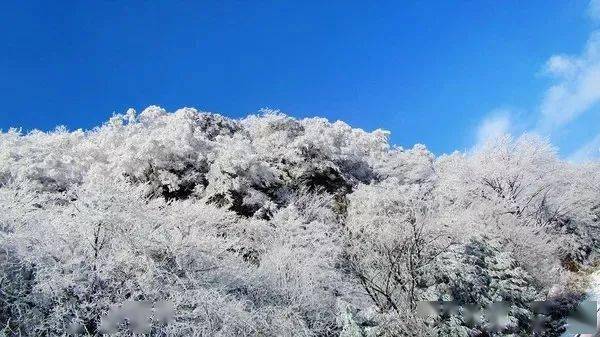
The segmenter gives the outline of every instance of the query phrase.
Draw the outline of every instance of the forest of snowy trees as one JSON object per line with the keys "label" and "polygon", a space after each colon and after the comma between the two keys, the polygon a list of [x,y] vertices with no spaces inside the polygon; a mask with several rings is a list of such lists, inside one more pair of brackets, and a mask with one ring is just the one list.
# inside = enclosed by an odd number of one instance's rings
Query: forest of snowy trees
{"label": "forest of snowy trees", "polygon": [[[158,336],[560,336],[569,309],[583,300],[587,276],[598,268],[600,245],[600,163],[574,164],[561,160],[548,142],[533,135],[498,138],[467,152],[436,157],[422,144],[406,149],[389,145],[387,131],[364,132],[339,121],[333,123],[321,118],[293,119],[270,109],[239,120],[186,108],[170,113],[153,105],[138,114],[132,109],[89,131],[58,129],[52,132],[5,130],[0,134],[0,335],[50,336],[68,333],[87,335],[111,334],[121,336],[139,333]],[[473,319],[460,308],[476,304],[485,308],[502,301],[510,307],[501,325],[485,317]],[[424,315],[419,308],[423,301],[455,301],[460,309],[438,315]],[[535,310],[534,301],[548,301],[551,310]]]}

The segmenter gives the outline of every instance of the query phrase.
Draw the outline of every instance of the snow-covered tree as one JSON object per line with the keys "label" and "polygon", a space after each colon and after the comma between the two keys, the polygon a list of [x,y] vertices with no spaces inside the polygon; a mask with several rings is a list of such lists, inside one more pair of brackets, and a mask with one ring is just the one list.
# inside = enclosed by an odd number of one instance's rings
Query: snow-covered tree
{"label": "snow-covered tree", "polygon": [[[156,336],[420,336],[525,335],[536,316],[529,301],[551,298],[565,309],[581,300],[576,288],[597,262],[600,249],[600,164],[579,165],[562,161],[548,143],[533,136],[499,138],[474,151],[436,157],[421,144],[406,149],[390,145],[388,131],[377,130],[370,132],[321,118],[295,119],[272,109],[238,120],[185,107],[172,113],[153,105],[138,113],[132,109],[91,130],[68,131],[64,126],[48,132],[12,129],[0,133],[0,335],[145,334]],[[498,331],[488,320],[475,323],[460,313],[441,319],[427,319],[416,313],[420,301],[443,301],[490,306],[499,301],[510,301],[509,324]],[[542,323],[549,337],[559,332],[566,309],[557,315],[546,315]]]}

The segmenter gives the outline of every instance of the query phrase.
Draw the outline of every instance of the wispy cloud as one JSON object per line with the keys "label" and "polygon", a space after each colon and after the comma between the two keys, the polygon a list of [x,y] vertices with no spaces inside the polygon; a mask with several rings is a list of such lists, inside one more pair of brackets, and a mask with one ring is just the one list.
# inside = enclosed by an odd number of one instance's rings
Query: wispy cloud
{"label": "wispy cloud", "polygon": [[600,102],[600,32],[594,32],[591,36],[582,55],[578,56],[554,55],[547,62],[543,71],[557,80],[546,92],[540,106],[540,117],[536,127],[538,132],[548,134],[570,122],[592,108],[596,104]]}
{"label": "wispy cloud", "polygon": [[566,55],[554,55],[547,61],[544,70],[545,74],[554,76],[559,77],[568,78],[573,76],[581,67],[581,62],[578,58]]}
{"label": "wispy cloud", "polygon": [[600,0],[592,0],[589,2],[588,9],[588,13],[587,13],[592,19],[596,20],[600,20]]}
{"label": "wispy cloud", "polygon": [[491,139],[497,138],[498,137],[512,132],[511,119],[511,113],[507,110],[504,109],[500,110],[496,110],[493,112],[481,122],[477,130],[477,146],[482,145]]}
{"label": "wispy cloud", "polygon": [[570,155],[567,159],[572,162],[584,162],[592,160],[599,159],[600,157],[600,133],[597,136],[574,152]]}
{"label": "wispy cloud", "polygon": [[[531,122],[519,119],[507,112],[499,114],[497,110],[491,112],[480,123],[475,134],[477,145],[500,133],[510,133],[514,135],[521,132],[536,133],[551,138],[555,135],[559,134],[572,122],[600,105],[600,30],[591,34],[581,54],[575,55],[556,54],[550,57],[543,66],[542,73],[553,79],[553,83],[544,91],[542,100],[534,110],[534,118]],[[596,158],[600,158],[600,134],[599,134],[568,156],[569,160],[580,161]],[[596,21],[600,21],[600,0],[591,0],[588,6],[588,15]],[[525,125],[525,127],[515,128],[515,124]]]}

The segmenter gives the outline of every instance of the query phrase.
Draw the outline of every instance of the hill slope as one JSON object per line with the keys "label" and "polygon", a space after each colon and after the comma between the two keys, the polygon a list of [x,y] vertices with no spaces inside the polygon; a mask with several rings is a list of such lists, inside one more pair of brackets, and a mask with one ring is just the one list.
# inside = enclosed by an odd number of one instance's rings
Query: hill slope
{"label": "hill slope", "polygon": [[[121,334],[232,336],[255,335],[278,336],[405,336],[530,335],[534,322],[550,336],[558,334],[564,314],[538,315],[529,303],[550,298],[567,307],[582,298],[573,284],[581,273],[589,271],[600,250],[600,164],[574,165],[560,160],[551,145],[533,136],[500,138],[470,153],[456,153],[435,158],[422,144],[406,149],[390,146],[385,130],[369,132],[319,118],[298,120],[270,110],[238,120],[185,108],[171,114],[153,105],[138,115],[132,109],[91,131],[20,132],[14,129],[0,134],[0,327],[5,334],[52,335],[70,331],[94,335],[109,332]],[[497,327],[489,321],[473,321],[461,313],[425,318],[418,314],[419,301],[442,301],[488,306],[503,301],[511,303],[506,323]]]}

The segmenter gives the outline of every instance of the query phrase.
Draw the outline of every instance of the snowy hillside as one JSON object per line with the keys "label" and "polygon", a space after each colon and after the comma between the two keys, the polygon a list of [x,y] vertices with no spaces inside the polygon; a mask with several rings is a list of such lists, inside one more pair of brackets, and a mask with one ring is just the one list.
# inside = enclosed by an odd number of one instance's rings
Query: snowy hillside
{"label": "snowy hillside", "polygon": [[[91,335],[147,333],[154,336],[517,336],[531,336],[534,326],[542,336],[558,336],[567,308],[581,299],[576,282],[598,259],[600,248],[600,163],[570,164],[558,158],[552,146],[536,136],[502,137],[471,152],[436,157],[420,144],[407,150],[389,145],[387,131],[366,132],[343,123],[316,118],[298,120],[270,110],[239,120],[186,108],[170,113],[153,105],[137,115],[133,109],[92,130],[19,133],[18,129],[0,132],[0,335],[59,335],[67,331]],[[418,302],[439,300],[486,306],[502,301],[511,303],[506,324],[497,328],[487,320],[473,321],[460,311],[437,317],[418,315]],[[534,313],[531,302],[552,299],[557,308],[549,314]]]}

